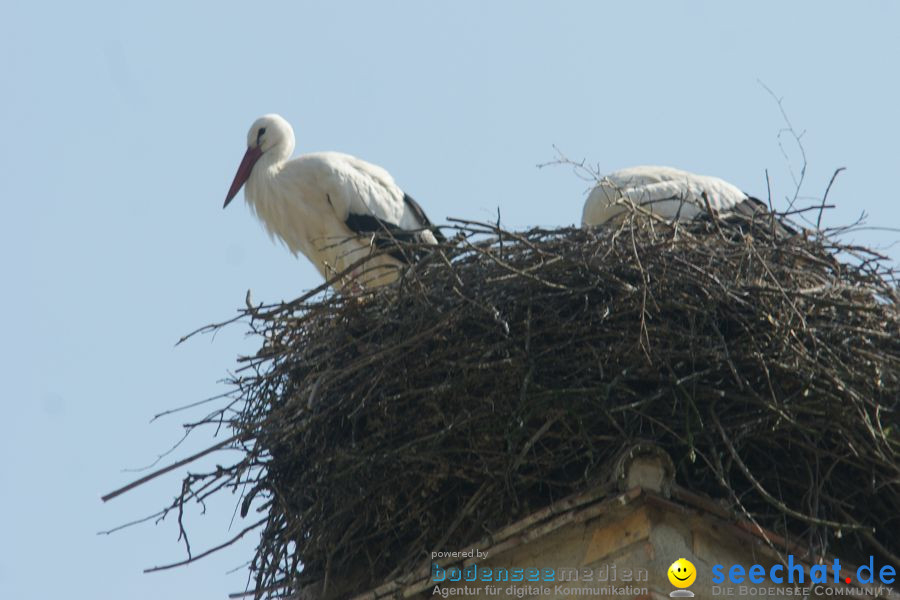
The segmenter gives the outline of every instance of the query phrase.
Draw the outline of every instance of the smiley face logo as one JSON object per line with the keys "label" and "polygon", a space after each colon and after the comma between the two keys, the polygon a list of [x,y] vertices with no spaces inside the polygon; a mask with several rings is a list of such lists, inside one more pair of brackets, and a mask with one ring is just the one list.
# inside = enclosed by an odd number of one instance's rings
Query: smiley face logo
{"label": "smiley face logo", "polygon": [[696,578],[697,571],[693,564],[684,558],[678,558],[669,568],[667,573],[670,583],[677,588],[686,588],[693,584]]}

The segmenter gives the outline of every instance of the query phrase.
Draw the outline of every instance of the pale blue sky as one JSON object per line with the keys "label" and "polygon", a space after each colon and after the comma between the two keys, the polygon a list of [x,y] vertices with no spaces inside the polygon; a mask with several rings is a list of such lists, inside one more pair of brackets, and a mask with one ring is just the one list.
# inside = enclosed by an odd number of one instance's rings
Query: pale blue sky
{"label": "pale blue sky", "polygon": [[[255,349],[239,327],[174,348],[178,336],[208,322],[230,317],[251,288],[257,301],[291,298],[320,282],[312,267],[271,242],[241,201],[220,209],[253,120],[265,112],[279,112],[295,125],[299,152],[340,149],[386,167],[438,222],[447,216],[493,219],[498,206],[508,227],[577,223],[586,185],[565,168],[536,169],[554,156],[552,145],[609,170],[636,164],[666,164],[723,177],[763,198],[768,168],[778,205],[793,188],[776,136],[783,124],[776,105],[756,80],[776,90],[804,140],[809,163],[805,195],[820,197],[834,168],[848,167],[832,189],[830,223],[847,223],[865,209],[873,225],[897,226],[900,210],[894,184],[900,165],[898,2],[550,2],[448,2],[294,2],[290,3],[54,2],[5,3],[0,12],[0,87],[2,91],[0,171],[5,203],[0,228],[3,405],[4,433],[0,440],[0,589],[5,599],[221,598],[243,587],[244,573],[225,574],[249,559],[254,539],[185,569],[143,576],[141,568],[183,558],[174,523],[144,525],[107,538],[94,533],[152,511],[179,491],[178,473],[103,506],[98,497],[134,477],[121,469],[145,465],[179,437],[184,414],[148,425],[154,413],[224,391],[221,381],[239,353]],[[225,539],[235,498],[192,520],[195,550]],[[860,232],[857,241],[887,246],[897,233]],[[200,436],[189,449],[210,443]]]}

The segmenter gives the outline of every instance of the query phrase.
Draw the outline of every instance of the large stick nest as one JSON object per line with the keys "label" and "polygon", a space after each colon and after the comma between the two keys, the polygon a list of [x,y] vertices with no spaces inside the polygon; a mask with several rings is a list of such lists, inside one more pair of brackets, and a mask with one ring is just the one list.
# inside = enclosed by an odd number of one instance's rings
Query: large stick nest
{"label": "large stick nest", "polygon": [[211,486],[210,477],[248,487],[243,509],[259,504],[265,517],[253,568],[257,596],[284,594],[310,582],[353,570],[360,590],[424,561],[429,551],[459,548],[559,498],[606,480],[605,464],[625,446],[638,442],[656,443],[673,456],[678,484],[723,500],[738,518],[749,519],[821,554],[836,549],[898,559],[900,522],[900,314],[896,282],[882,259],[862,249],[842,246],[822,235],[774,236],[768,226],[709,222],[678,226],[629,220],[616,230],[536,229],[516,234],[469,222],[458,227],[458,236],[394,286],[359,299],[323,294],[292,303],[248,308],[245,314],[265,345],[236,376],[239,413],[229,419],[246,456],[237,464],[185,483]]}

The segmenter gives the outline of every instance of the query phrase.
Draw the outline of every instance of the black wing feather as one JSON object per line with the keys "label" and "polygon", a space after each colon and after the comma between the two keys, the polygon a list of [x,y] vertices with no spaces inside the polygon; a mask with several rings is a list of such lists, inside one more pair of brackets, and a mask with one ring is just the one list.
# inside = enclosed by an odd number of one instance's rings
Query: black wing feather
{"label": "black wing feather", "polygon": [[[345,223],[350,230],[359,235],[373,235],[373,243],[376,248],[389,250],[388,254],[399,261],[409,263],[412,257],[397,246],[396,242],[407,243],[422,243],[421,230],[407,230],[394,223],[380,219],[370,214],[361,214],[350,212]],[[418,220],[423,224],[423,228],[431,230],[437,240],[441,242],[445,241],[444,236],[433,225],[428,219],[421,207],[410,196],[405,195],[404,200]]]}
{"label": "black wing feather", "polygon": [[423,227],[429,229],[438,241],[439,242],[444,242],[447,240],[440,231],[433,224],[429,219],[420,205],[408,194],[404,193],[403,201],[410,209],[415,216],[417,220],[421,223]]}
{"label": "black wing feather", "polygon": [[[781,237],[789,237],[797,234],[797,231],[784,223],[770,213],[767,205],[760,200],[749,195],[745,200],[737,204],[731,209],[730,214],[736,216],[740,220],[752,222],[769,227],[771,222],[770,219],[774,219],[776,236]],[[728,218],[723,219],[727,222]]]}

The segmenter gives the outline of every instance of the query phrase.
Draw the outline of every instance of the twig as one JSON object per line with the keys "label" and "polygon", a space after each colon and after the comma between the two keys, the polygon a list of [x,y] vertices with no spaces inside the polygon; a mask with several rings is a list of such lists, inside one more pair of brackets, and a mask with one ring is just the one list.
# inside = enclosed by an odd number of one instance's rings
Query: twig
{"label": "twig", "polygon": [[166,570],[177,567],[186,565],[197,561],[227,547],[233,544],[239,540],[245,535],[251,531],[265,524],[268,518],[263,518],[242,530],[236,535],[227,541],[216,546],[212,547],[201,553],[191,557],[185,560],[160,566],[145,569],[143,573],[151,573]]}
{"label": "twig", "polygon": [[222,448],[240,439],[245,439],[245,434],[239,434],[233,436],[206,449],[149,474],[136,480],[101,497],[102,501],[106,502],[149,481],[164,474],[179,468]]}
{"label": "twig", "polygon": [[846,170],[846,167],[840,167],[834,171],[830,180],[827,186],[824,194],[822,200],[819,210],[816,222],[816,228],[819,229],[821,228],[821,221],[822,217],[826,204],[827,198],[831,188],[836,178],[842,171]]}

